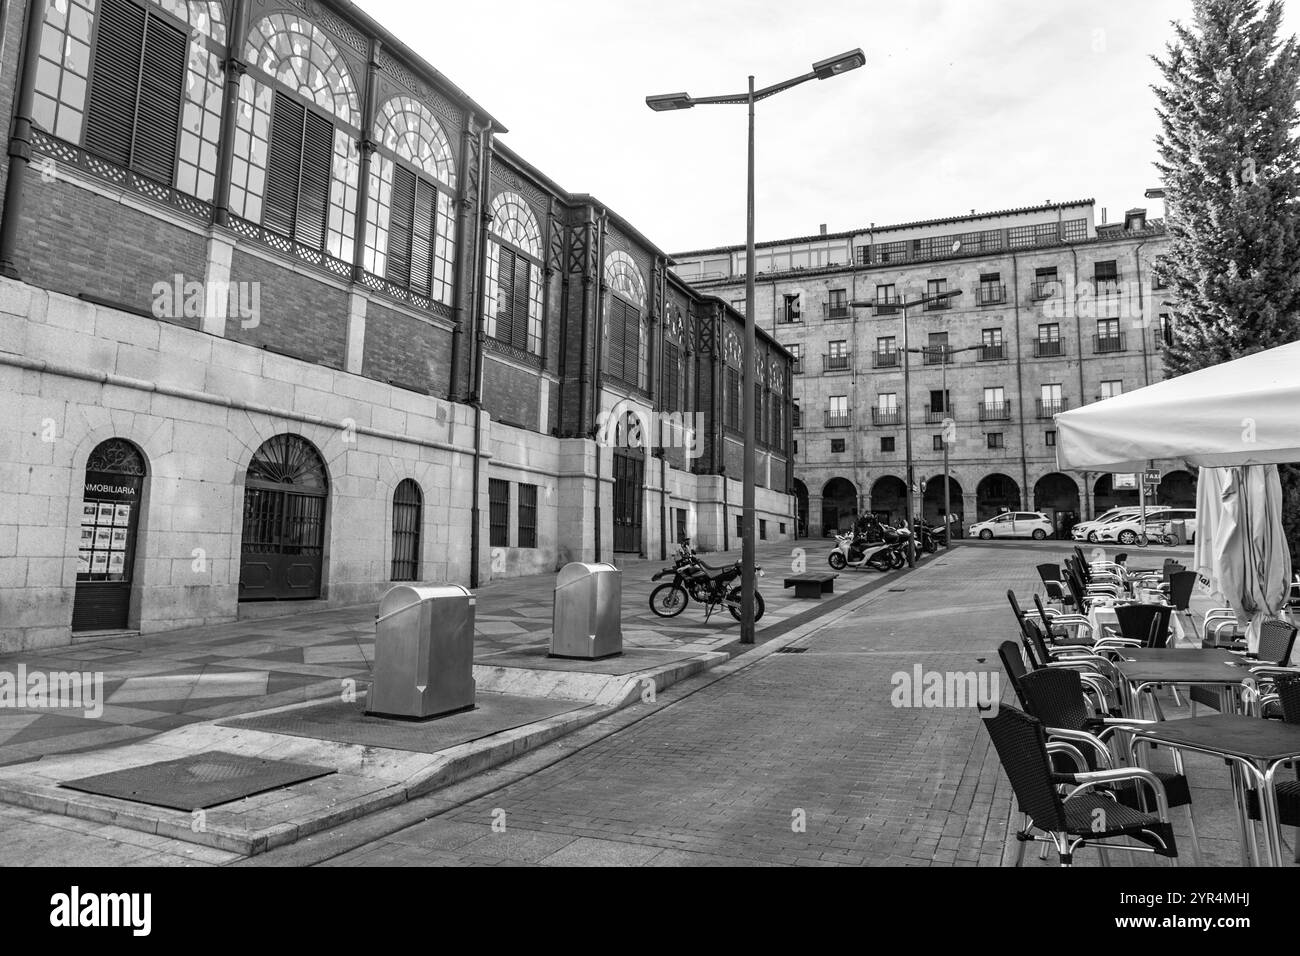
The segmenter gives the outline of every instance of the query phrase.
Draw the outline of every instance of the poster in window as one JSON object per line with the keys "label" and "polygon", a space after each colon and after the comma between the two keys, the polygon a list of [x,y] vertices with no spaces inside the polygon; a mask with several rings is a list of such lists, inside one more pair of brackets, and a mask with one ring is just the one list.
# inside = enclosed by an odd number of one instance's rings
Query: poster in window
{"label": "poster in window", "polygon": [[114,519],[113,523],[115,527],[125,527],[129,524],[131,508],[130,504],[120,504],[115,504]]}
{"label": "poster in window", "polygon": [[82,519],[84,523],[95,524],[97,513],[97,506],[95,502],[91,501],[83,501],[83,517]]}
{"label": "poster in window", "polygon": [[111,502],[99,502],[97,508],[97,524],[105,526],[111,526],[113,522],[114,506]]}
{"label": "poster in window", "polygon": [[93,546],[94,534],[94,529],[93,525],[82,525],[80,529],[80,546],[83,548],[89,548]]}
{"label": "poster in window", "polygon": [[104,526],[98,526],[95,530],[94,544],[96,548],[108,549],[110,546],[112,529]]}
{"label": "poster in window", "polygon": [[111,528],[111,548],[114,550],[125,550],[127,541],[127,528]]}
{"label": "poster in window", "polygon": [[122,574],[124,570],[125,553],[121,551],[116,551],[108,554],[108,573],[113,574]]}
{"label": "poster in window", "polygon": [[107,573],[108,557],[108,552],[101,551],[97,551],[92,554],[91,568],[91,572],[96,574]]}
{"label": "poster in window", "polygon": [[91,570],[91,551],[87,550],[80,550],[78,553],[77,566],[77,574],[88,574]]}

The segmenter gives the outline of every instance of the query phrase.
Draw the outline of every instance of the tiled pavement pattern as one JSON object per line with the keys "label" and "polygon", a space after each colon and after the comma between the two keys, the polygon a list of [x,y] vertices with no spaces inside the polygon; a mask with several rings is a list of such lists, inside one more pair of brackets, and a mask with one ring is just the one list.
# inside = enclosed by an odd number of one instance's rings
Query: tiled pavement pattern
{"label": "tiled pavement pattern", "polygon": [[[0,708],[0,765],[38,759],[44,755],[114,746],[190,723],[319,698],[337,692],[342,680],[368,681],[374,654],[374,605],[86,642],[44,651],[0,655],[0,672],[17,673],[20,663],[29,670],[103,673],[105,707],[101,717],[89,720],[81,711]],[[488,664],[495,655],[548,644],[555,575],[548,574],[494,582],[476,592],[476,658]],[[649,609],[650,577],[664,562],[631,559],[623,571],[625,645],[670,648],[690,643],[703,650],[735,639],[739,625],[724,611],[705,623],[702,610],[693,605],[673,620],[657,619]],[[811,602],[797,602],[780,587],[779,574],[790,566],[791,546],[787,543],[761,545],[759,563],[771,566],[774,574],[759,581],[768,605],[759,634],[811,609]],[[840,578],[844,585],[865,586],[878,577],[871,572],[851,572]],[[818,541],[810,561],[825,561]],[[722,564],[726,555],[705,555],[710,564]]]}

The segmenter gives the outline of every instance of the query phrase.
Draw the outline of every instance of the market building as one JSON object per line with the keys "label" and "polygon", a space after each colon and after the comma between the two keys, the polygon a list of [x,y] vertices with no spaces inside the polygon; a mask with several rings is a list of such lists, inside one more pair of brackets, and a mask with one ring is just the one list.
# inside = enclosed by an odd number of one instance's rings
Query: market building
{"label": "market building", "polygon": [[[116,631],[150,631],[320,606],[373,601],[395,581],[485,583],[494,577],[551,571],[569,561],[661,555],[686,535],[706,550],[732,546],[740,526],[740,315],[726,301],[675,276],[671,258],[597,197],[569,192],[502,143],[503,124],[380,24],[342,0],[56,0],[5,4],[0,43],[0,108],[12,121],[0,224],[0,462],[0,652]],[[758,537],[773,540],[794,535],[792,358],[771,333],[758,333]]]}
{"label": "market building", "polygon": [[[1138,489],[1115,487],[1110,475],[1061,472],[1056,466],[1054,414],[1162,379],[1162,349],[1170,333],[1170,317],[1150,268],[1169,242],[1163,224],[1136,207],[1111,224],[1090,199],[847,231],[757,243],[755,322],[795,355],[795,482],[802,531],[817,537],[870,510],[890,520],[901,517],[907,504],[905,410],[911,408],[914,503],[930,521],[938,521],[945,506],[943,474],[946,447],[952,511],[968,524],[1007,510],[1046,511],[1062,530],[1114,505],[1139,502]],[[674,271],[703,293],[718,295],[743,312],[746,253],[743,245],[676,253]],[[1162,477],[1152,496],[1160,503],[1194,506],[1194,479],[1183,462],[1152,462]],[[917,309],[900,310],[896,304],[943,292],[961,294]],[[904,363],[909,363],[910,395],[904,393]]]}

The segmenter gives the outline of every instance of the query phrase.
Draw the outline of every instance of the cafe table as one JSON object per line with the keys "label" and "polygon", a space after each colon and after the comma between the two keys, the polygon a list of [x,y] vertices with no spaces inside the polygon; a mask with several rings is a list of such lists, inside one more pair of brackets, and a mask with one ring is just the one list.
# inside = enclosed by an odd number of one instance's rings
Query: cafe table
{"label": "cafe table", "polygon": [[[1134,716],[1141,716],[1143,695],[1164,684],[1180,684],[1216,687],[1220,690],[1220,712],[1225,715],[1237,710],[1238,694],[1243,679],[1250,676],[1249,667],[1246,662],[1222,649],[1156,648],[1122,648],[1115,651],[1121,657],[1113,665],[1121,676],[1126,708]],[[1159,712],[1153,701],[1152,718],[1159,718]]]}
{"label": "cafe table", "polygon": [[[1115,605],[1104,603],[1094,603],[1087,614],[1092,635],[1098,639],[1105,637],[1108,631],[1117,636],[1121,635]],[[1182,616],[1175,609],[1170,616],[1170,641],[1174,646],[1183,645],[1191,646],[1193,642],[1189,641]]]}
{"label": "cafe table", "polygon": [[1282,866],[1282,845],[1275,788],[1276,773],[1291,761],[1300,758],[1300,725],[1239,715],[1221,714],[1211,716],[1167,721],[1134,729],[1128,744],[1130,762],[1137,767],[1137,748],[1141,743],[1223,758],[1230,768],[1241,843],[1243,864],[1260,861],[1254,828],[1247,813],[1245,789],[1251,784],[1258,793],[1268,866]]}

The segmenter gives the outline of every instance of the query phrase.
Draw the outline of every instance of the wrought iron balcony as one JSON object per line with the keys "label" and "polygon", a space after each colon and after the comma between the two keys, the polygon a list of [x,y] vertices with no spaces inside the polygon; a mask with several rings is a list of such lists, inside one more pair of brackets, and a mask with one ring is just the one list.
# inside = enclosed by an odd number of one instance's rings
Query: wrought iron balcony
{"label": "wrought iron balcony", "polygon": [[[925,311],[940,311],[952,309],[952,298],[942,298],[926,303],[924,307]],[[943,292],[947,292],[952,291],[944,289]]]}
{"label": "wrought iron balcony", "polygon": [[847,302],[827,302],[823,304],[823,315],[825,320],[844,320],[850,318],[850,310]]}
{"label": "wrought iron balcony", "polygon": [[826,355],[823,356],[823,368],[824,372],[838,371],[847,371],[850,367],[850,354],[846,352],[847,353]]}
{"label": "wrought iron balcony", "polygon": [[979,421],[1009,420],[1011,416],[1009,403],[1003,402],[996,403],[979,403]]}
{"label": "wrought iron balcony", "polygon": [[1034,341],[1034,356],[1038,358],[1053,357],[1059,357],[1064,355],[1064,343],[1058,339],[1054,340],[1038,339]]}
{"label": "wrought iron balcony", "polygon": [[851,412],[847,411],[840,412],[826,411],[824,421],[824,428],[847,428],[851,427]]}
{"label": "wrought iron balcony", "polygon": [[892,351],[877,351],[873,353],[873,368],[882,368],[897,367],[899,364],[899,353],[896,349]]}
{"label": "wrought iron balcony", "polygon": [[923,354],[923,365],[934,365],[951,364],[952,360],[952,350],[949,345],[927,347]]}
{"label": "wrought iron balcony", "polygon": [[1004,343],[982,345],[978,350],[977,357],[980,362],[1002,360],[1006,358],[1006,352]]}
{"label": "wrought iron balcony", "polygon": [[1065,411],[1068,406],[1068,401],[1064,398],[1057,400],[1044,400],[1040,399],[1036,401],[1037,418],[1050,418],[1059,413]]}
{"label": "wrought iron balcony", "polygon": [[925,406],[925,423],[930,424],[941,423],[947,418],[955,418],[955,412],[950,404],[934,411],[929,404]]}
{"label": "wrought iron balcony", "polygon": [[902,419],[902,414],[900,409],[895,407],[891,408],[872,407],[872,421],[874,425],[897,425],[901,423]]}
{"label": "wrought iron balcony", "polygon": [[1006,289],[1005,284],[997,283],[981,283],[976,292],[976,300],[978,305],[983,306],[1002,304],[1006,302]]}
{"label": "wrought iron balcony", "polygon": [[1031,286],[1030,294],[1031,300],[1043,300],[1061,294],[1062,288],[1061,280],[1057,279],[1047,279],[1033,282]]}
{"label": "wrought iron balcony", "polygon": [[1098,296],[1112,296],[1120,294],[1119,275],[1107,277],[1094,277],[1094,294]]}
{"label": "wrought iron balcony", "polygon": [[875,300],[875,306],[874,311],[877,316],[885,316],[896,315],[900,310],[901,299],[897,296],[887,296],[882,298],[878,296]]}
{"label": "wrought iron balcony", "polygon": [[1115,334],[1105,335],[1093,335],[1094,352],[1098,354],[1125,351],[1126,347],[1125,333],[1121,332]]}

